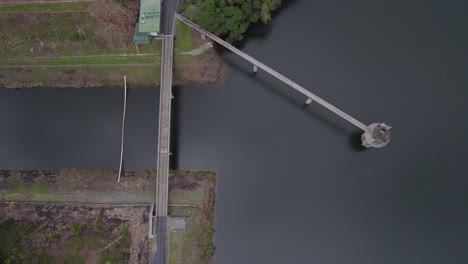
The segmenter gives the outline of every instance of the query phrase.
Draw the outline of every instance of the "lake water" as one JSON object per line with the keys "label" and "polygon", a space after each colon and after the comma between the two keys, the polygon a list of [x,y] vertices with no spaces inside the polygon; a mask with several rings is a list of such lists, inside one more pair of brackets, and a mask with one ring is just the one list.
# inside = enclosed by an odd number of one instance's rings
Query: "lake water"
{"label": "lake water", "polygon": [[[216,263],[328,263],[332,264],[351,263],[367,264],[384,263],[468,263],[468,225],[468,141],[467,137],[468,89],[468,3],[464,1],[359,1],[329,0],[325,1],[285,0],[286,6],[279,11],[270,25],[253,27],[242,49],[365,123],[386,122],[393,126],[392,140],[386,148],[362,151],[355,146],[359,144],[358,129],[317,104],[303,108],[306,98],[260,71],[257,75],[251,75],[251,65],[229,52],[222,55],[229,68],[225,87],[177,87],[174,92],[173,168],[189,170],[213,170],[219,175],[216,205]],[[0,90],[0,167],[4,169],[119,168],[122,89],[87,90]],[[156,88],[130,89],[126,125],[125,168],[130,170],[156,167],[157,132],[159,92]]]}

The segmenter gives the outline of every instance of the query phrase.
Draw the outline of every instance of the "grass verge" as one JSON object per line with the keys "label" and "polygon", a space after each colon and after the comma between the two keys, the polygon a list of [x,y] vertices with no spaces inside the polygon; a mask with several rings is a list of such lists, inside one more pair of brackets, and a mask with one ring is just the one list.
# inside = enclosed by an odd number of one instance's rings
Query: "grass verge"
{"label": "grass verge", "polygon": [[187,227],[186,232],[174,232],[170,233],[169,246],[169,263],[181,264],[183,263],[206,264],[211,263],[214,252],[213,235],[214,237],[214,210],[215,188],[216,181],[213,173],[204,173],[199,175],[190,172],[188,177],[182,178],[176,178],[170,179],[171,184],[176,184],[185,188],[181,189],[171,186],[170,187],[169,197],[170,203],[185,203],[189,201],[196,206],[188,207],[169,207],[169,215],[176,217],[185,217]]}
{"label": "grass verge", "polygon": [[193,42],[190,28],[185,24],[180,22],[176,22],[176,38],[177,40],[175,44],[175,51],[178,52],[187,52],[192,50],[193,48]]}

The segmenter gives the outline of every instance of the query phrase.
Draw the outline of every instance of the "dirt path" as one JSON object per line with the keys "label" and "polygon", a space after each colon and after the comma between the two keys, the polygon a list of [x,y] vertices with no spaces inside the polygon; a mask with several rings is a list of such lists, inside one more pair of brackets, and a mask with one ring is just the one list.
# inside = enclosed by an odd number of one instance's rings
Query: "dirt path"
{"label": "dirt path", "polygon": [[207,50],[214,47],[212,42],[208,42],[200,46],[199,47],[187,52],[179,52],[176,54],[190,55],[195,56],[201,54]]}
{"label": "dirt path", "polygon": [[26,202],[30,201],[39,202],[58,202],[88,204],[150,204],[154,200],[151,194],[126,194],[104,193],[68,193],[64,192],[60,193],[17,193],[11,192],[1,193],[0,191],[0,201],[17,202]]}
{"label": "dirt path", "polygon": [[6,5],[25,4],[36,4],[55,3],[61,3],[80,2],[94,2],[98,0],[2,0],[0,3],[0,5]]}

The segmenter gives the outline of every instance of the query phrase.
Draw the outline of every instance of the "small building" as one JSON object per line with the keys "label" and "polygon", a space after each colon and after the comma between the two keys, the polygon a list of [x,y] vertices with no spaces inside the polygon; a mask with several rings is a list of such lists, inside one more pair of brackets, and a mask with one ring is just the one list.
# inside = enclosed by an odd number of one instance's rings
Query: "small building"
{"label": "small building", "polygon": [[139,24],[138,22],[135,26],[134,34],[133,39],[134,43],[137,44],[149,44],[150,42],[150,34],[148,33],[140,32],[139,29]]}
{"label": "small building", "polygon": [[150,36],[157,36],[160,32],[160,28],[161,6],[161,0],[141,0],[140,7],[140,11],[139,18],[138,22],[135,27],[134,38],[134,42],[137,44],[148,44],[150,40]]}

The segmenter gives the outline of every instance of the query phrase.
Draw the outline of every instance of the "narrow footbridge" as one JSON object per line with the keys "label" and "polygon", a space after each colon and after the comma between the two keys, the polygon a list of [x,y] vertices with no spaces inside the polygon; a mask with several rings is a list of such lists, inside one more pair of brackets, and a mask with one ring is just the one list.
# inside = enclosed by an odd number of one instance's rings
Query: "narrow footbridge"
{"label": "narrow footbridge", "polygon": [[[170,35],[163,36],[163,53],[162,57],[159,120],[157,172],[156,199],[154,208],[151,209],[149,237],[156,237],[157,249],[155,263],[162,264],[166,264],[167,254],[167,239],[168,187],[169,168],[170,154],[171,103],[172,95],[173,50],[173,27]],[[313,93],[284,76],[276,71],[202,28],[186,18],[178,14],[173,18],[179,20],[200,33],[203,38],[208,37],[253,64],[253,69],[255,73],[259,68],[270,74],[302,94],[306,97],[306,104],[310,104],[314,101],[353,124],[364,132],[361,138],[364,147],[383,147],[390,141],[390,129],[392,128],[384,123],[374,123],[368,126],[359,121]]]}
{"label": "narrow footbridge", "polygon": [[363,145],[366,147],[383,147],[390,141],[390,129],[392,128],[384,123],[374,123],[368,126],[359,121],[313,93],[298,84],[249,55],[236,48],[230,44],[213,34],[205,30],[193,22],[179,14],[175,14],[175,18],[184,23],[201,34],[202,38],[207,37],[253,64],[253,71],[257,73],[258,67],[286,84],[307,97],[306,104],[310,104],[314,101],[331,111],[343,118],[365,132],[362,136]]}

